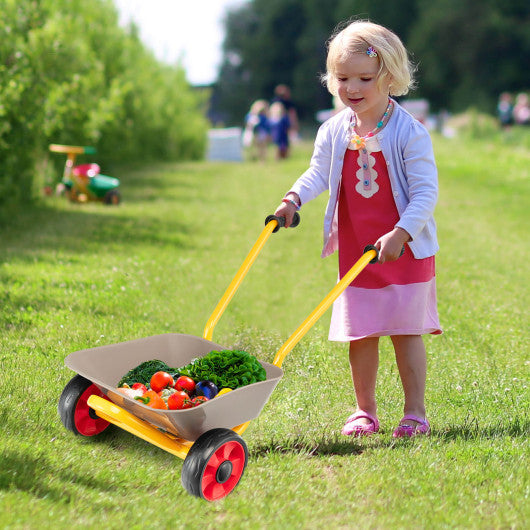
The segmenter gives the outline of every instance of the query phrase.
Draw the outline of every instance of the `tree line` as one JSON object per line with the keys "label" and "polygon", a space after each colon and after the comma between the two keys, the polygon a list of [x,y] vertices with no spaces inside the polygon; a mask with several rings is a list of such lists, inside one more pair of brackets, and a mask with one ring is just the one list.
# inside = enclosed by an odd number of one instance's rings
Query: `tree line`
{"label": "tree line", "polygon": [[111,0],[0,0],[0,209],[31,199],[42,184],[37,167],[45,156],[50,143],[96,146],[98,162],[108,163],[155,159],[200,158],[204,154],[207,125],[204,96],[191,88],[181,67],[162,64],[141,42],[135,25],[125,29],[118,25],[118,13]]}
{"label": "tree line", "polygon": [[499,94],[504,91],[522,91],[530,89],[530,2],[525,0],[378,0],[252,0],[228,12],[225,18],[226,35],[223,50],[223,59],[216,90],[219,108],[228,123],[240,123],[252,100],[272,94],[275,85],[282,83],[290,85],[302,119],[311,120],[316,111],[331,107],[331,98],[319,81],[319,75],[325,70],[326,42],[338,23],[353,18],[363,18],[387,26],[401,37],[417,67],[418,87],[410,96],[428,98],[433,110],[462,111],[471,107],[484,112],[493,112]]}

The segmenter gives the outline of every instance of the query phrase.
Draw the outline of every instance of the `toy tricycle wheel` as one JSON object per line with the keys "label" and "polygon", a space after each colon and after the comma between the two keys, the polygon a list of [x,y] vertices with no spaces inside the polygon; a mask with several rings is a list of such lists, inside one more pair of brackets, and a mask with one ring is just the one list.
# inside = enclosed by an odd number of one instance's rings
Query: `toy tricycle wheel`
{"label": "toy tricycle wheel", "polygon": [[121,195],[118,190],[109,190],[109,191],[105,193],[103,200],[104,203],[108,205],[116,205],[120,204],[121,200]]}
{"label": "toy tricycle wheel", "polygon": [[105,396],[94,383],[80,375],[75,375],[65,387],[60,397],[58,404],[58,411],[62,422],[65,428],[77,435],[88,436],[94,436],[99,434],[105,430],[111,423],[97,416],[87,403],[88,398],[92,395]]}
{"label": "toy tricycle wheel", "polygon": [[240,436],[230,429],[218,428],[206,432],[199,437],[191,447],[182,467],[181,481],[186,490],[193,495],[204,498],[209,501],[219,500],[229,494],[237,485],[242,476],[248,460],[248,450],[246,444]]}

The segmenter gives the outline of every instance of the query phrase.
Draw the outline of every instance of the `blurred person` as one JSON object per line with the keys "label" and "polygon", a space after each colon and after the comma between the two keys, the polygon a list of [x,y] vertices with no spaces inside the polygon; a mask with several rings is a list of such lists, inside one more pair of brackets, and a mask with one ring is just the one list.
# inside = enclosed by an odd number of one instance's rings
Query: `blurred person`
{"label": "blurred person", "polygon": [[499,121],[502,127],[506,128],[513,125],[514,121],[513,110],[514,108],[512,95],[508,92],[503,92],[499,97],[497,108],[497,113]]}
{"label": "blurred person", "polygon": [[297,142],[299,138],[299,124],[297,111],[294,102],[292,101],[290,88],[284,84],[280,84],[275,87],[272,103],[277,102],[281,102],[286,110],[290,122],[289,135],[291,142]]}
{"label": "blurred person", "polygon": [[530,125],[530,107],[529,98],[526,93],[521,93],[517,95],[513,109],[513,117],[515,124],[520,125]]}
{"label": "blurred person", "polygon": [[272,141],[277,148],[276,159],[283,159],[288,158],[290,141],[289,139],[290,119],[284,106],[281,102],[277,101],[270,105],[269,120]]}
{"label": "blurred person", "polygon": [[269,106],[268,101],[261,99],[256,101],[251,105],[250,109],[245,118],[245,128],[243,136],[243,146],[250,149],[250,157],[254,160],[265,161],[267,156],[267,149],[270,142],[270,125],[268,116]]}

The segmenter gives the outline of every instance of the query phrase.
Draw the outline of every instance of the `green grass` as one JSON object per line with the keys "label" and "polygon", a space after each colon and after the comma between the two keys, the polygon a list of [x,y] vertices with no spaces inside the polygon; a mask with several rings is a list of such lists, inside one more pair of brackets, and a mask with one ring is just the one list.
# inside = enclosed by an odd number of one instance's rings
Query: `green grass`
{"label": "green grass", "polygon": [[[49,198],[39,207],[19,212],[2,230],[0,238],[0,528],[279,528],[524,528],[530,518],[529,425],[528,216],[530,154],[523,147],[435,138],[441,190],[437,212],[441,249],[437,258],[438,304],[445,335],[426,338],[429,354],[427,405],[433,431],[431,438],[395,441],[390,436],[401,415],[402,393],[390,343],[384,339],[378,385],[381,433],[362,441],[346,439],[338,433],[354,402],[345,345],[327,342],[328,313],[323,317],[284,361],[285,374],[263,410],[244,435],[251,454],[245,475],[234,493],[217,503],[206,503],[187,494],[180,484],[181,460],[115,427],[95,439],[75,437],[62,427],[56,409],[60,392],[74,374],[64,366],[64,358],[73,351],[168,332],[201,335],[206,321],[279,199],[308,163],[310,148],[304,145],[286,163],[182,163],[121,170],[124,201],[119,208],[70,204],[61,198]],[[269,362],[283,342],[334,285],[337,258],[319,259],[324,196],[303,208],[301,226],[272,236],[214,331],[215,342],[248,350]]]}

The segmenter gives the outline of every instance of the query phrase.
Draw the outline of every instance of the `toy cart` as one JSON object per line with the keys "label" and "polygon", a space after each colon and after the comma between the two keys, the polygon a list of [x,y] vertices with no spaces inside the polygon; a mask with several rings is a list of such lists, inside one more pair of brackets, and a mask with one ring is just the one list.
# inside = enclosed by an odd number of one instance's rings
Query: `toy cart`
{"label": "toy cart", "polygon": [[[248,449],[241,436],[253,418],[258,416],[283,374],[281,367],[284,358],[368,263],[377,261],[378,253],[375,247],[367,247],[364,254],[280,348],[276,354],[272,364],[260,361],[266,372],[266,380],[242,387],[214,398],[197,407],[183,410],[163,410],[151,408],[118,392],[115,385],[131,369],[147,360],[158,359],[174,367],[183,366],[213,350],[227,349],[211,340],[214,328],[269,236],[285,224],[284,218],[268,216],[265,227],[208,320],[202,337],[171,333],[78,351],[66,357],[65,364],[78,374],[65,387],[59,400],[58,408],[61,419],[66,428],[78,435],[95,436],[104,431],[111,423],[183,459],[181,478],[183,485],[189,493],[211,501],[223,498],[235,488],[242,476],[248,460]],[[298,225],[300,219],[297,213],[294,224]]]}
{"label": "toy cart", "polygon": [[75,146],[55,144],[51,144],[49,148],[51,152],[66,154],[67,158],[65,164],[63,175],[59,190],[63,190],[69,199],[74,202],[99,201],[111,205],[118,205],[121,201],[121,196],[119,190],[120,181],[116,178],[101,174],[99,165],[94,163],[75,165],[75,160],[78,155],[89,154],[95,154],[95,148],[86,146]]}

